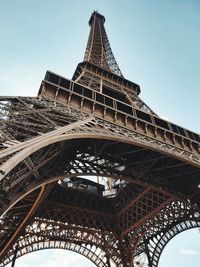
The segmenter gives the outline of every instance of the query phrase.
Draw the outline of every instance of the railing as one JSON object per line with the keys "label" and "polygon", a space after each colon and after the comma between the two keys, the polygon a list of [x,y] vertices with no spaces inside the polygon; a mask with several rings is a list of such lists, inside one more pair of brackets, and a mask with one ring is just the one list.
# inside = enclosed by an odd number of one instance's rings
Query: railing
{"label": "railing", "polygon": [[191,150],[195,149],[198,154],[200,147],[199,145],[200,141],[200,135],[185,129],[181,127],[162,119],[161,118],[147,112],[145,112],[119,100],[90,88],[79,84],[73,81],[67,79],[49,71],[47,71],[45,78],[43,82],[39,91],[39,97],[46,97],[51,99],[55,102],[62,102],[63,104],[76,103],[81,108],[87,108],[88,105],[88,112],[93,112],[97,114],[103,111],[103,117],[105,113],[113,114],[109,116],[120,118],[118,117],[123,116],[123,120],[127,122],[128,121],[133,120],[135,125],[136,130],[138,124],[141,124],[140,128],[144,128],[144,132],[151,131],[155,138],[162,136],[162,140],[170,139],[170,143],[178,142],[179,146],[183,147],[186,146],[186,150],[192,151]]}
{"label": "railing", "polygon": [[77,190],[90,192],[90,193],[102,195],[105,190],[105,186],[89,180],[84,178],[78,177],[70,177],[72,178],[67,178],[61,181],[60,182],[59,184],[64,187],[66,187]]}

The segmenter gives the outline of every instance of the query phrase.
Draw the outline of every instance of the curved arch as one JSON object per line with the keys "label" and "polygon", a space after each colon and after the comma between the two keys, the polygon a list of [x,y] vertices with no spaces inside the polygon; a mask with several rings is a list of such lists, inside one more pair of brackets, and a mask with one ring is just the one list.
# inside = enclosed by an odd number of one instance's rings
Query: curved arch
{"label": "curved arch", "polygon": [[173,226],[170,230],[166,232],[160,237],[155,246],[151,256],[152,267],[157,267],[159,262],[160,257],[164,249],[169,242],[170,241],[177,235],[187,230],[195,228],[200,227],[200,221],[191,220],[187,220]]}
{"label": "curved arch", "polygon": [[[141,230],[139,227],[132,233],[130,232],[131,241],[129,247],[130,254],[135,258],[142,253],[146,253],[146,258],[149,263],[149,266],[153,267],[157,267],[160,256],[164,248],[169,241],[176,235],[183,231],[196,227],[200,227],[200,213],[196,206],[192,207],[191,204],[177,200],[175,202],[173,201],[163,210],[154,217],[151,221],[152,222],[146,221],[144,225],[141,225]],[[144,239],[141,245],[140,239]],[[183,210],[180,212],[181,208]]]}
{"label": "curved arch", "polygon": [[[116,241],[113,236],[109,237],[109,241],[104,240],[104,235],[102,236],[101,232],[92,232],[92,230],[88,231],[80,227],[76,227],[72,225],[68,228],[68,224],[67,226],[62,225],[58,228],[59,224],[52,224],[52,220],[48,221],[40,219],[35,217],[31,224],[26,225],[26,235],[14,242],[19,245],[19,249],[22,251],[19,256],[23,254],[23,255],[34,250],[39,250],[43,248],[55,248],[73,248],[75,252],[79,252],[79,249],[86,256],[88,255],[93,262],[98,266],[103,267],[110,266],[107,259],[106,254],[110,258],[112,258],[113,263],[114,261],[120,262],[120,257],[117,253],[113,245]],[[7,263],[0,263],[0,266],[4,266],[9,263],[12,259],[13,251],[15,245],[12,245],[6,256],[6,259],[1,259]],[[70,243],[77,244],[82,247],[78,247],[70,246]],[[106,248],[106,253],[105,255],[104,249],[104,245]],[[39,188],[34,188],[33,192],[38,189]],[[44,188],[44,185],[40,185],[41,188]],[[68,246],[63,244],[67,242]],[[37,236],[38,232],[41,235]],[[94,256],[98,254],[98,257]],[[113,254],[112,252],[116,252]],[[91,254],[87,254],[87,252]]]}
{"label": "curved arch", "polygon": [[[52,240],[44,241],[39,241],[34,243],[28,244],[25,246],[20,246],[17,253],[17,258],[19,258],[30,253],[46,249],[62,249],[72,251],[79,254],[83,256],[95,264],[96,266],[101,267],[110,267],[110,264],[108,259],[106,256],[105,252],[101,250],[101,249],[94,245],[84,244],[80,244],[67,241],[62,241]],[[12,261],[12,255],[14,254],[10,254],[8,258],[3,262],[5,263],[0,264],[0,267],[2,267],[8,264]],[[21,239],[20,242],[24,242]]]}
{"label": "curved arch", "polygon": [[[169,143],[165,148],[166,143],[147,136],[141,133],[131,132],[129,130],[127,134],[124,132],[128,130],[115,126],[119,130],[113,136],[113,130],[110,126],[106,124],[106,129],[103,129],[104,125],[101,125],[98,132],[92,129],[95,123],[94,118],[89,118],[84,121],[80,121],[60,128],[51,132],[44,134],[43,135],[24,142],[16,145],[15,144],[14,148],[8,149],[12,155],[14,153],[1,167],[0,180],[5,176],[16,166],[23,160],[32,154],[40,149],[52,144],[64,141],[76,139],[82,139],[86,138],[93,139],[109,140],[136,145],[155,151],[159,153],[162,152],[163,154],[173,156],[173,157],[195,166],[199,167],[199,164],[194,162],[191,157],[185,157],[185,153],[179,152],[181,153],[175,153],[174,149],[170,150],[169,147]],[[80,126],[85,127],[84,131],[79,129]],[[6,150],[1,153],[6,155]],[[99,126],[97,121],[97,126]],[[78,132],[75,131],[78,130]],[[170,147],[173,148],[173,146]]]}

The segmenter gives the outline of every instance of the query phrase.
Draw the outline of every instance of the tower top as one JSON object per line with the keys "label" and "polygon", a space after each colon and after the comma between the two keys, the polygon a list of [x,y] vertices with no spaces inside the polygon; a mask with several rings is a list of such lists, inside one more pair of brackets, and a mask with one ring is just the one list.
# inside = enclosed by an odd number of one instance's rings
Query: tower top
{"label": "tower top", "polygon": [[87,45],[85,53],[84,60],[97,66],[101,68],[117,75],[123,77],[123,76],[119,67],[116,61],[112,52],[110,44],[104,27],[105,19],[105,17],[96,11],[94,11],[91,16],[89,20],[90,31]]}
{"label": "tower top", "polygon": [[94,11],[91,16],[89,22],[89,26],[93,26],[92,25],[94,21],[96,17],[97,18],[101,20],[104,25],[105,21],[105,17],[99,13],[97,12],[99,11]]}

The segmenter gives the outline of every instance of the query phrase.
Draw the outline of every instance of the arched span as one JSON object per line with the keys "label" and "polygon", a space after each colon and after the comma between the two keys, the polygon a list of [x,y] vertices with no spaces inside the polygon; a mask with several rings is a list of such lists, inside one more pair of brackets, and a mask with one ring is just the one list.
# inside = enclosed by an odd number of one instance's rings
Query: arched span
{"label": "arched span", "polygon": [[[26,226],[22,234],[9,249],[5,257],[0,259],[0,266],[4,266],[12,260],[16,244],[18,244],[18,257],[22,256],[30,252],[42,249],[49,248],[60,248],[69,249],[81,254],[87,257],[97,265],[97,266],[104,267],[110,266],[107,258],[112,259],[113,262],[120,262],[120,252],[115,250],[115,246],[117,241],[112,234],[108,241],[108,232],[106,235],[106,240],[105,237],[105,233],[104,232],[86,228],[72,224],[70,225],[62,222],[65,215],[61,212],[59,217],[61,222],[56,222],[50,219],[46,218],[34,217]],[[44,211],[48,214],[48,209]],[[60,216],[64,216],[62,219]]]}
{"label": "arched span", "polygon": [[[25,245],[23,245],[23,240],[18,241],[20,242],[20,246],[18,250],[17,257],[18,258],[33,252],[42,250],[47,249],[62,249],[72,251],[77,253],[83,256],[95,264],[96,266],[101,267],[110,267],[110,263],[104,251],[103,251],[95,245],[79,244],[71,242],[68,242],[56,240],[40,241],[33,243],[29,243]],[[10,254],[8,258],[2,263],[1,262],[0,267],[3,267],[13,261],[12,260],[13,254]]]}
{"label": "arched span", "polygon": [[184,221],[174,226],[168,231],[163,234],[157,241],[152,251],[151,251],[150,247],[149,249],[152,265],[152,267],[157,267],[160,259],[160,257],[164,249],[169,242],[170,241],[177,235],[187,230],[189,230],[195,228],[200,227],[200,221],[199,218],[196,222],[195,220],[190,220]]}
{"label": "arched span", "polygon": [[173,157],[181,160],[194,166],[199,167],[199,162],[193,161],[193,156],[188,154],[190,152],[182,150],[181,148],[177,149],[173,146],[166,143],[147,136],[141,133],[134,132],[118,126],[106,123],[106,124],[99,125],[99,120],[96,121],[94,118],[89,118],[84,121],[80,121],[60,128],[56,130],[43,134],[30,140],[25,141],[22,143],[15,144],[12,148],[5,149],[2,153],[1,158],[5,156],[10,156],[8,160],[1,166],[0,181],[5,176],[16,166],[22,161],[32,154],[40,149],[52,144],[64,141],[76,139],[85,139],[83,138],[93,139],[110,140],[127,144],[134,145],[158,152],[162,154],[169,155]]}

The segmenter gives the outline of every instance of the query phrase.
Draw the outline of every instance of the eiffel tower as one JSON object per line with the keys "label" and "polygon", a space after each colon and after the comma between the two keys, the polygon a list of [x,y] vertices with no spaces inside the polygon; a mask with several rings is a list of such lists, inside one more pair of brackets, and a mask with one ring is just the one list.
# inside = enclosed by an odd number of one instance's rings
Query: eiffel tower
{"label": "eiffel tower", "polygon": [[[105,20],[104,16],[95,11],[89,20],[90,32],[83,62],[79,63],[71,80],[49,71],[42,82],[37,97],[0,97],[0,140],[0,205],[0,267],[12,262],[12,267],[17,258],[34,251],[51,248],[60,248],[77,252],[90,260],[98,267],[121,267],[144,266],[157,267],[162,250],[174,236],[188,229],[200,226],[200,135],[160,118],[139,98],[140,86],[124,78],[112,52],[104,26]],[[106,184],[100,183],[101,178],[105,180]],[[91,178],[98,177],[97,181]]]}

